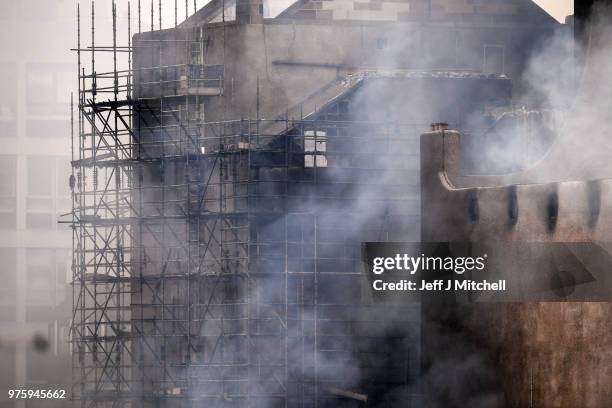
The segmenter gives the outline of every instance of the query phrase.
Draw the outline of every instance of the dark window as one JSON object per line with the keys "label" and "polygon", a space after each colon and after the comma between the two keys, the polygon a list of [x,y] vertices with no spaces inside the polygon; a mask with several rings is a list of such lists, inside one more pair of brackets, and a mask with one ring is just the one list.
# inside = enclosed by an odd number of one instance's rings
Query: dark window
{"label": "dark window", "polygon": [[504,47],[496,45],[486,45],[484,48],[484,61],[483,72],[486,74],[500,74],[504,73]]}
{"label": "dark window", "polygon": [[68,118],[70,115],[70,95],[77,85],[73,69],[70,65],[62,64],[32,63],[27,66],[26,82],[27,104],[27,112],[29,115],[54,116]]}
{"label": "dark window", "polygon": [[17,81],[16,68],[15,63],[0,63],[0,94],[3,96],[0,99],[0,137],[16,137],[16,124],[15,120],[16,106],[16,97],[17,93],[16,86]]}
{"label": "dark window", "polygon": [[[0,361],[2,361],[2,370],[0,370],[0,383],[5,385],[5,390],[7,385],[15,385],[16,352],[16,346],[15,342],[3,341],[2,347],[0,347]],[[0,406],[7,407],[14,407],[14,400],[9,400],[6,390],[1,397],[0,395]]]}
{"label": "dark window", "polygon": [[457,36],[455,32],[445,31],[429,31],[426,38],[429,63],[429,67],[432,69],[450,69],[454,68],[456,64],[457,45]]}
{"label": "dark window", "polygon": [[[36,248],[28,248],[26,254],[27,296],[27,301],[29,305],[38,306],[47,306],[54,307],[60,304],[68,292],[68,285],[70,266],[71,262],[69,250],[42,249]],[[28,320],[33,320],[31,315]]]}
{"label": "dark window", "polygon": [[0,228],[15,228],[16,222],[16,161],[15,156],[0,156]]}
{"label": "dark window", "polygon": [[2,280],[2,284],[0,287],[0,318],[4,321],[13,321],[15,318],[16,284],[16,252],[14,248],[0,248],[0,279]]}
{"label": "dark window", "polygon": [[70,137],[70,118],[59,118],[57,119],[33,119],[27,120],[26,129],[26,137],[60,138],[67,139]]}
{"label": "dark window", "polygon": [[68,157],[36,156],[29,156],[27,160],[28,172],[28,177],[26,207],[27,211],[26,218],[26,226],[30,229],[55,229],[59,220],[59,215],[70,211],[70,191],[68,185],[68,181],[70,173],[70,166]]}
{"label": "dark window", "polygon": [[202,59],[201,46],[200,42],[193,42],[192,41],[190,50],[191,52],[191,64],[195,64],[198,65],[202,64]]}

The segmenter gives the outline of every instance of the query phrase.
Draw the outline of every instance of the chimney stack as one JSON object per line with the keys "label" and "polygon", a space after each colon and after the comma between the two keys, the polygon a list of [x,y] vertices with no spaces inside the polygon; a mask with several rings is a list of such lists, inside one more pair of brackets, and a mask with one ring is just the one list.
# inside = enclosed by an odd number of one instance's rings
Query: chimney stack
{"label": "chimney stack", "polygon": [[595,2],[595,0],[574,0],[574,35],[577,41],[584,44],[586,29],[588,27],[588,23],[593,5]]}
{"label": "chimney stack", "polygon": [[236,0],[236,22],[243,24],[261,24],[263,21],[263,0]]}
{"label": "chimney stack", "polygon": [[598,15],[598,6],[609,6],[608,10],[612,10],[612,0],[574,0],[574,32],[576,40],[584,44],[588,41],[589,25],[593,23],[596,19],[609,18],[609,15],[605,16],[601,15],[601,9]]}

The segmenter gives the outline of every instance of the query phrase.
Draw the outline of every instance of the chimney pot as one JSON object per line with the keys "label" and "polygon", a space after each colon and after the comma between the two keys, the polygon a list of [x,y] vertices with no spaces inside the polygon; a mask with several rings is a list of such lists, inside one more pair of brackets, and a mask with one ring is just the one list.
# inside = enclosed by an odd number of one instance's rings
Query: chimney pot
{"label": "chimney pot", "polygon": [[441,131],[448,130],[449,126],[447,123],[441,122],[437,122],[430,125],[432,131]]}

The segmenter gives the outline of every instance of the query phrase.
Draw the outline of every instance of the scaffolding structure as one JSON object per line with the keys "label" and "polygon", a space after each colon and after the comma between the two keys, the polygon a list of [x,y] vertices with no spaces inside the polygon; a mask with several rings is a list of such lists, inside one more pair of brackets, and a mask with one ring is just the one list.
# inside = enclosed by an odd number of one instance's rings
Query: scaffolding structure
{"label": "scaffolding structure", "polygon": [[[227,407],[324,406],[340,398],[361,403],[390,387],[404,387],[416,373],[415,352],[405,345],[419,342],[397,327],[414,325],[416,305],[397,305],[390,318],[390,308],[367,293],[367,281],[362,271],[360,241],[402,240],[402,206],[405,201],[404,182],[412,169],[402,147],[416,131],[415,126],[347,120],[346,108],[341,102],[306,117],[265,120],[258,118],[206,122],[201,99],[222,94],[224,72],[218,66],[182,65],[139,69],[118,67],[117,53],[134,51],[132,45],[118,47],[116,36],[117,12],[113,4],[113,47],[95,46],[92,27],[92,46],[82,49],[79,26],[78,136],[73,138],[73,378],[72,396],[76,407],[189,407],[198,405]],[[113,71],[96,73],[94,55],[104,52],[113,57]],[[369,217],[346,213],[347,209],[364,210],[373,207],[386,216]],[[80,53],[91,52],[91,71],[86,72]],[[369,381],[368,395],[361,391],[364,377]]]}

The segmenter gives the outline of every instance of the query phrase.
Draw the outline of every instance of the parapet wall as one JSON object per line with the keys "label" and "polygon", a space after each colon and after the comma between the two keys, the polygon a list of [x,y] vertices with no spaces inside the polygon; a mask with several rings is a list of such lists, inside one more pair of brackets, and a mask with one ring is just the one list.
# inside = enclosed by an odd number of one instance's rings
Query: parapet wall
{"label": "parapet wall", "polygon": [[534,184],[529,181],[537,179],[537,170],[528,170],[524,172],[498,176],[465,176],[460,173],[460,133],[446,130],[422,134],[421,147],[422,239],[426,241],[471,241],[490,240],[563,242],[606,241],[612,238],[612,207],[604,203],[612,203],[612,180],[580,181]]}

